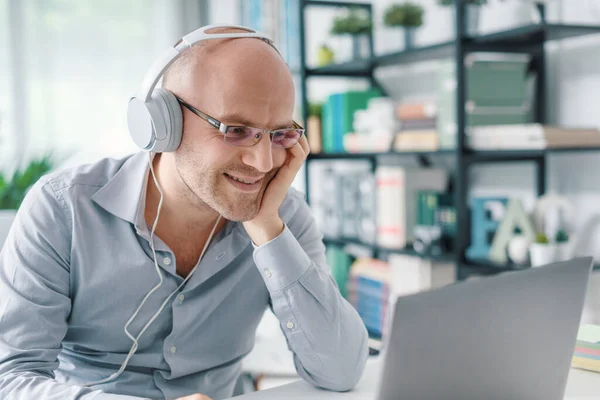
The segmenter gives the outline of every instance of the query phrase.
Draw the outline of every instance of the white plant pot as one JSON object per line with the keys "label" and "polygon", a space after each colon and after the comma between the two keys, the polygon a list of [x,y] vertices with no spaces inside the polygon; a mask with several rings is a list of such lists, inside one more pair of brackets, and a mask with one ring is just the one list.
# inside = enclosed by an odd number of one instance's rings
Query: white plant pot
{"label": "white plant pot", "polygon": [[11,226],[16,214],[16,210],[0,210],[0,249],[1,249],[7,236]]}
{"label": "white plant pot", "polygon": [[569,260],[573,258],[573,249],[574,251],[573,241],[571,240],[572,241],[557,243],[556,244],[555,243],[556,249],[555,261],[565,261]]}
{"label": "white plant pot", "polygon": [[537,267],[549,264],[555,261],[556,253],[556,248],[555,244],[551,243],[550,244],[532,243],[530,247],[530,258],[532,267]]}

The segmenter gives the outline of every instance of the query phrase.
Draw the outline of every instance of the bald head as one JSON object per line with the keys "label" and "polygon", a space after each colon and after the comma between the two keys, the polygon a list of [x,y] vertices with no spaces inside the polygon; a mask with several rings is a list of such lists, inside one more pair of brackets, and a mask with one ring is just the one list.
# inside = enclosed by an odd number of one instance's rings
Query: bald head
{"label": "bald head", "polygon": [[[280,64],[279,67],[284,66],[287,71],[287,66],[276,48],[271,44],[264,40],[256,38],[232,38],[230,39],[214,39],[202,41],[183,51],[179,58],[167,69],[162,80],[162,87],[176,93],[180,92],[183,86],[189,86],[190,80],[196,75],[202,73],[211,73],[213,69],[218,69],[225,62],[238,62],[247,63],[262,58],[263,62]],[[248,33],[248,31],[235,28],[215,28],[207,33]],[[239,60],[240,56],[245,57],[245,60]]]}

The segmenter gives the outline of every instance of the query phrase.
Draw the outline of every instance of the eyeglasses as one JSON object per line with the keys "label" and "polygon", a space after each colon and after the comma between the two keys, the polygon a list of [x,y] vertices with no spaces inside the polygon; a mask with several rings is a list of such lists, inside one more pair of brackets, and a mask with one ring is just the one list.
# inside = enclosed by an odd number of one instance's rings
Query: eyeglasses
{"label": "eyeglasses", "polygon": [[224,134],[224,141],[232,146],[251,147],[258,143],[264,134],[268,133],[273,147],[290,148],[296,144],[306,130],[294,121],[292,127],[273,130],[269,130],[243,126],[233,126],[227,125],[195,108],[178,97],[175,96],[180,104]]}

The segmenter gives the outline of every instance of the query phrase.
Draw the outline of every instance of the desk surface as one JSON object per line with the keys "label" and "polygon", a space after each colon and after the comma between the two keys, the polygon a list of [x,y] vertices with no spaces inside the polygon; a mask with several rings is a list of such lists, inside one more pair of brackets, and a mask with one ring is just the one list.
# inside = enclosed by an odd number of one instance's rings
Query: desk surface
{"label": "desk surface", "polygon": [[[318,389],[311,386],[302,381],[297,381],[290,384],[267,390],[253,393],[235,398],[237,400],[263,399],[267,400],[274,399],[290,399],[299,400],[303,399],[346,400],[374,400],[377,393],[378,378],[381,364],[379,359],[370,359],[362,379],[353,391],[345,393],[330,392]],[[571,369],[566,390],[566,395],[565,399],[573,400],[594,399],[600,399],[600,373],[596,373],[575,369]]]}

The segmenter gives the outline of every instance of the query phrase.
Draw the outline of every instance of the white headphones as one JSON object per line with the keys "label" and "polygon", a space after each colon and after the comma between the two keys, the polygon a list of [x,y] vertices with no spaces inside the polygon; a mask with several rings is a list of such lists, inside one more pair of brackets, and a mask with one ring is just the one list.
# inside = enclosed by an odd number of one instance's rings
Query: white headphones
{"label": "white headphones", "polygon": [[[271,39],[265,35],[249,28],[237,25],[208,25],[186,35],[157,59],[147,73],[142,83],[140,92],[129,100],[127,116],[129,132],[134,142],[140,149],[156,153],[175,151],[180,145],[182,133],[182,115],[180,106],[174,95],[170,91],[155,87],[160,79],[172,63],[178,59],[184,50],[201,41],[213,39],[238,38],[258,38],[266,42],[276,49]],[[209,33],[208,31],[216,28],[228,28],[244,30],[248,33]]]}

